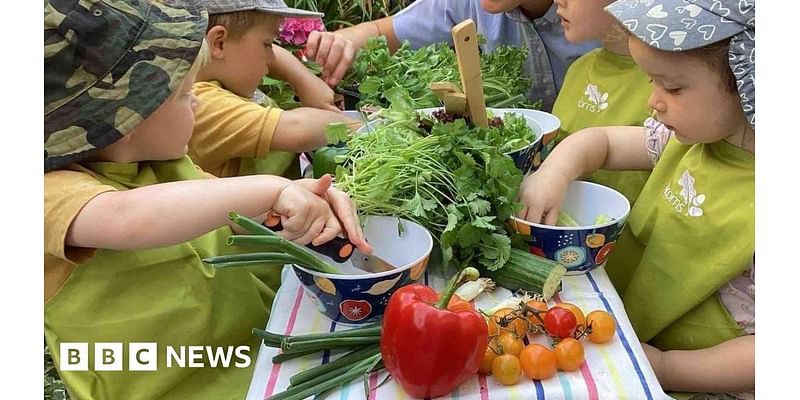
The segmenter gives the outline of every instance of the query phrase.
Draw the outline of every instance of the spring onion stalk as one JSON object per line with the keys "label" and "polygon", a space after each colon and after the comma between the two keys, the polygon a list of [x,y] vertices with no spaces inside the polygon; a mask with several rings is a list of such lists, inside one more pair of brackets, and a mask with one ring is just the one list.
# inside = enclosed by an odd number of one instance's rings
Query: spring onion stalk
{"label": "spring onion stalk", "polygon": [[365,328],[358,328],[334,332],[311,334],[291,336],[285,337],[284,341],[291,344],[312,340],[325,339],[330,339],[351,337],[380,336],[381,332],[381,325],[376,326],[372,326]]}
{"label": "spring onion stalk", "polygon": [[256,235],[233,235],[228,237],[227,242],[230,245],[259,246],[274,249],[280,249],[302,261],[302,265],[323,273],[340,274],[340,270],[323,261],[301,246],[276,235],[275,237]]}
{"label": "spring onion stalk", "polygon": [[[280,353],[272,357],[272,363],[277,364],[294,359],[320,352],[317,350],[311,350],[306,352],[286,353]],[[273,347],[279,347],[278,345]],[[273,346],[268,346],[271,347]]]}
{"label": "spring onion stalk", "polygon": [[342,348],[358,346],[368,344],[380,343],[380,336],[365,336],[363,337],[348,337],[329,339],[322,339],[310,340],[293,343],[288,343],[284,341],[281,345],[282,350],[286,353],[291,353],[308,351],[313,350],[324,350],[338,348]]}
{"label": "spring onion stalk", "polygon": [[361,360],[344,373],[333,379],[328,380],[310,388],[300,389],[299,386],[274,395],[269,400],[301,400],[307,397],[347,383],[367,372],[369,367],[375,359],[381,357],[380,353],[374,356]]}
{"label": "spring onion stalk", "polygon": [[366,357],[371,356],[379,352],[379,345],[369,345],[352,351],[331,362],[309,369],[299,372],[290,378],[290,383],[295,386],[329,372],[351,364]]}

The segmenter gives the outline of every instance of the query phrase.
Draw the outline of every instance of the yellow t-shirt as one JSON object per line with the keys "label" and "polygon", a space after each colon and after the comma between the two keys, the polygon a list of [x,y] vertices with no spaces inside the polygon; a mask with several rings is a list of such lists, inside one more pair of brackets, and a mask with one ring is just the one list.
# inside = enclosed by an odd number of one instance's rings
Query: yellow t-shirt
{"label": "yellow t-shirt", "polygon": [[[94,253],[96,249],[83,248],[66,246],[66,234],[73,220],[88,202],[100,194],[118,190],[113,187],[102,183],[94,177],[94,172],[77,164],[71,164],[64,169],[44,173],[44,257],[45,302],[51,298],[63,285],[76,266],[89,260]],[[201,171],[201,175],[206,178],[216,178],[212,175]]]}
{"label": "yellow t-shirt", "polygon": [[50,299],[65,282],[77,265],[88,260],[94,253],[94,249],[70,247],[65,246],[67,230],[76,216],[87,203],[99,194],[111,191],[117,191],[114,187],[102,184],[89,173],[72,170],[57,170],[44,174],[44,243],[45,255],[44,266],[45,302]]}
{"label": "yellow t-shirt", "polygon": [[[262,106],[247,98],[242,97],[222,87],[218,80],[209,82],[197,82],[193,87],[194,93],[199,99],[199,105],[195,113],[195,123],[192,137],[189,143],[188,156],[204,170],[218,177],[228,177],[257,172],[264,173],[282,174],[295,158],[296,154],[270,150],[271,142],[282,112],[279,108]],[[246,171],[241,168],[243,162],[248,163],[250,159],[258,159],[262,165],[264,160],[271,164],[270,171]]]}

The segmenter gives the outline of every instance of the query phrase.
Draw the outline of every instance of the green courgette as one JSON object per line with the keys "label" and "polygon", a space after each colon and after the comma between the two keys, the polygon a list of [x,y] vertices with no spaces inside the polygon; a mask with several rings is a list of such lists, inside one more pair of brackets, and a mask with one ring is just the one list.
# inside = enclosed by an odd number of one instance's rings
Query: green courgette
{"label": "green courgette", "polygon": [[513,291],[522,290],[541,294],[548,301],[560,288],[561,281],[566,271],[565,266],[553,261],[512,247],[509,260],[502,268],[492,271],[481,269],[481,276],[490,278],[500,286]]}

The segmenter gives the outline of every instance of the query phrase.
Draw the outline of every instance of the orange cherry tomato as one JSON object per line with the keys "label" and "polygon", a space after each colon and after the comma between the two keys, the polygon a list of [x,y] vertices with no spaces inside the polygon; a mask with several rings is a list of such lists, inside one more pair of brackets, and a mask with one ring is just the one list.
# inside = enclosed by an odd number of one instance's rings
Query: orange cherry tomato
{"label": "orange cherry tomato", "polygon": [[514,310],[510,308],[504,308],[495,312],[488,324],[490,336],[498,334],[514,333],[519,336],[525,335],[526,330],[526,324],[521,318],[517,316]]}
{"label": "orange cherry tomato", "polygon": [[525,347],[520,354],[520,361],[522,366],[522,370],[529,379],[536,379],[541,380],[546,379],[554,375],[557,369],[557,360],[554,352],[544,346],[537,344],[532,344]]}
{"label": "orange cherry tomato", "polygon": [[533,311],[529,311],[527,318],[528,322],[532,325],[540,327],[543,327],[544,314],[548,311],[548,307],[546,303],[541,301],[535,300],[530,300],[525,304],[529,307],[539,312],[538,317]]}
{"label": "orange cherry tomato", "polygon": [[573,304],[569,303],[557,303],[554,307],[564,308],[570,311],[575,315],[576,321],[576,326],[582,328],[586,326],[586,321],[583,313],[578,307]]}
{"label": "orange cherry tomato", "polygon": [[492,373],[497,381],[504,385],[514,385],[519,381],[521,373],[521,364],[519,358],[510,354],[503,354],[497,356],[494,360],[492,366]]}
{"label": "orange cherry tomato", "polygon": [[587,326],[591,326],[591,332],[588,336],[588,340],[594,343],[598,343],[599,344],[607,342],[612,339],[615,333],[616,323],[614,317],[605,311],[600,310],[596,310],[589,313],[586,318]]}
{"label": "orange cherry tomato", "polygon": [[524,342],[520,337],[515,334],[502,334],[496,339],[502,352],[506,354],[511,354],[518,357],[520,353],[524,347]]}
{"label": "orange cherry tomato", "polygon": [[584,350],[582,344],[577,340],[573,338],[564,338],[556,345],[554,351],[559,369],[565,371],[574,371],[580,368],[584,362]]}
{"label": "orange cherry tomato", "polygon": [[484,374],[489,374],[492,372],[493,362],[498,355],[493,348],[496,346],[494,343],[490,343],[487,347],[484,356],[478,371]]}

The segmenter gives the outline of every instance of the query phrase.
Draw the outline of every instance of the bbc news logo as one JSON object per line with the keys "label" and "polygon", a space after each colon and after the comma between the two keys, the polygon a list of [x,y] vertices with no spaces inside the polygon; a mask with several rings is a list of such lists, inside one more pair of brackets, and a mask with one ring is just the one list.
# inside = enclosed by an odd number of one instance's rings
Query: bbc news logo
{"label": "bbc news logo", "polygon": [[[95,371],[155,371],[159,370],[158,359],[159,347],[157,343],[150,342],[128,343],[127,348],[120,342],[95,342],[90,355],[90,344],[83,342],[65,342],[60,344],[60,366],[62,371],[87,371],[91,368]],[[228,368],[232,366],[236,368],[247,368],[251,365],[250,346],[228,346],[224,347],[214,346],[164,346],[166,357],[166,368]],[[126,350],[128,362],[123,366]],[[94,362],[89,363],[92,357]]]}

